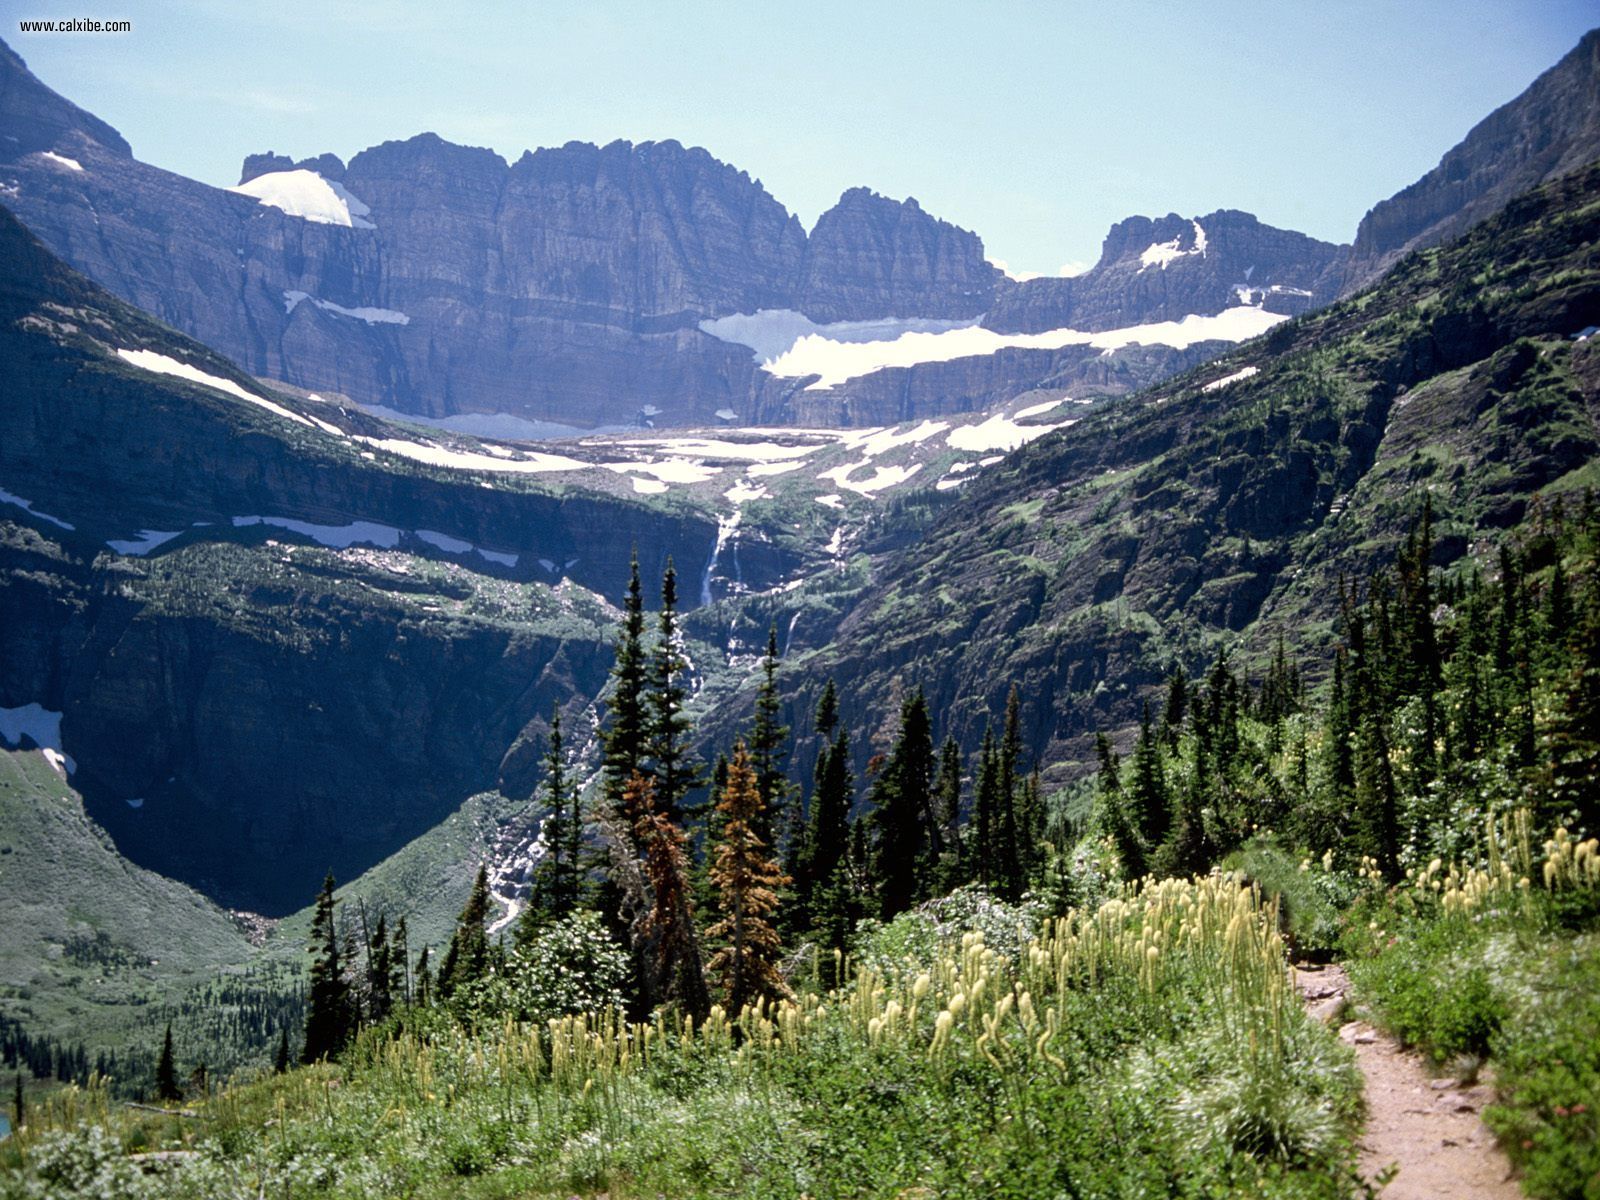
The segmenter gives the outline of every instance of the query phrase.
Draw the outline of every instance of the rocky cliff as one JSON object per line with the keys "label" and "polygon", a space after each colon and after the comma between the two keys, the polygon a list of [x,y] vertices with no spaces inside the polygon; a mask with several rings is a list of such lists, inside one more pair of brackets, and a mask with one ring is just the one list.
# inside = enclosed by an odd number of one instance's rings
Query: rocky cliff
{"label": "rocky cliff", "polygon": [[1572,51],[1516,98],[1484,119],[1425,176],[1369,211],[1357,229],[1344,283],[1345,293],[1369,284],[1408,250],[1437,244],[1459,234],[1529,188],[1582,167],[1600,157],[1600,31],[1588,33]]}
{"label": "rocky cliff", "polygon": [[1105,238],[1099,262],[1083,276],[1028,280],[1001,291],[983,323],[997,331],[1033,333],[1063,327],[1094,331],[1179,319],[1194,313],[1212,314],[1241,303],[1265,306],[1269,311],[1294,315],[1329,302],[1338,288],[1341,247],[1263,224],[1249,213],[1226,210],[1191,219],[1172,214],[1159,219],[1132,217],[1116,224]]}
{"label": "rocky cliff", "polygon": [[[480,471],[440,470],[367,447],[402,433],[359,414],[264,392],[232,364],[104,293],[54,259],[8,215],[0,214],[0,622],[0,709],[37,704],[60,716],[64,750],[75,760],[74,785],[126,855],[232,904],[275,914],[301,906],[328,867],[349,879],[435,825],[469,794],[496,787],[526,797],[537,783],[538,735],[554,704],[580,712],[607,679],[613,612],[595,593],[619,595],[634,547],[649,574],[672,556],[684,564],[709,561],[718,537],[714,519],[683,504],[649,503]],[[749,544],[741,568],[756,587],[792,565],[775,548]],[[167,375],[136,366],[116,350],[164,358]]]}

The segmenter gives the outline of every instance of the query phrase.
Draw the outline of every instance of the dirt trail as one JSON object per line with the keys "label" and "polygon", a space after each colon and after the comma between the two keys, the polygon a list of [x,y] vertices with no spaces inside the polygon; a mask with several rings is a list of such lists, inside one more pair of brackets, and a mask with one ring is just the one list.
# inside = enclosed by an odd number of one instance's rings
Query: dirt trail
{"label": "dirt trail", "polygon": [[1520,1200],[1521,1190],[1511,1178],[1511,1167],[1478,1115],[1494,1095],[1485,1084],[1468,1085],[1450,1077],[1432,1078],[1423,1060],[1364,1022],[1348,1020],[1350,983],[1342,967],[1296,967],[1296,983],[1312,1014],[1327,1023],[1338,1024],[1340,1038],[1353,1046],[1364,1078],[1368,1114],[1360,1146],[1359,1171],[1370,1180],[1395,1163],[1400,1171],[1381,1194],[1387,1200]]}

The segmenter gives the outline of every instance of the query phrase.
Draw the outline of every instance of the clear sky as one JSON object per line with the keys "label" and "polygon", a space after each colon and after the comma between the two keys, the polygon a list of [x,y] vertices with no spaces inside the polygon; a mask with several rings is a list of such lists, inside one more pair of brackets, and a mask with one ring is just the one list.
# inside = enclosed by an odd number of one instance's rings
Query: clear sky
{"label": "clear sky", "polygon": [[[1107,226],[1126,215],[1245,208],[1270,223],[1345,242],[1365,209],[1427,171],[1470,127],[1556,62],[1600,16],[1596,0],[983,0],[902,2],[626,0],[389,0],[94,0],[0,0],[4,36],[46,83],[120,129],[143,160],[216,184],[234,185],[245,153],[272,149],[298,158],[330,150],[345,158],[370,145],[427,130],[515,158],[526,148],[580,141],[679,139],[749,171],[808,226],[848,187],[864,184],[979,232],[991,256],[1016,270],[1048,273],[1096,258]],[[20,35],[15,19],[76,15],[131,19],[129,35]]]}

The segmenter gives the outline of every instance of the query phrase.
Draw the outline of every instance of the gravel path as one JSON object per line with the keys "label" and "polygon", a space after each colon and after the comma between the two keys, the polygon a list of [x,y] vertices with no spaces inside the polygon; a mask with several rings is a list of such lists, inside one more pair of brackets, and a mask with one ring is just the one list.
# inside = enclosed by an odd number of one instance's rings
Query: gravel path
{"label": "gravel path", "polygon": [[1490,1087],[1430,1075],[1424,1060],[1363,1021],[1348,1020],[1350,983],[1341,966],[1297,966],[1295,982],[1313,1015],[1339,1029],[1340,1039],[1353,1046],[1365,1081],[1367,1117],[1360,1146],[1359,1171],[1369,1180],[1393,1165],[1399,1170],[1381,1195],[1388,1200],[1518,1200],[1523,1193],[1511,1177],[1512,1169],[1478,1114],[1494,1098]]}

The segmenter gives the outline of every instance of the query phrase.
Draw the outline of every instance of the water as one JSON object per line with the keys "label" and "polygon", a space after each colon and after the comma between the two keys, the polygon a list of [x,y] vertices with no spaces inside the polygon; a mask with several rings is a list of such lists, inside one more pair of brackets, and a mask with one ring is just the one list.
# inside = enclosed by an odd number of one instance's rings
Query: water
{"label": "water", "polygon": [[11,1132],[11,1125],[9,1119],[5,1115],[0,1115],[0,1140],[8,1137]]}

